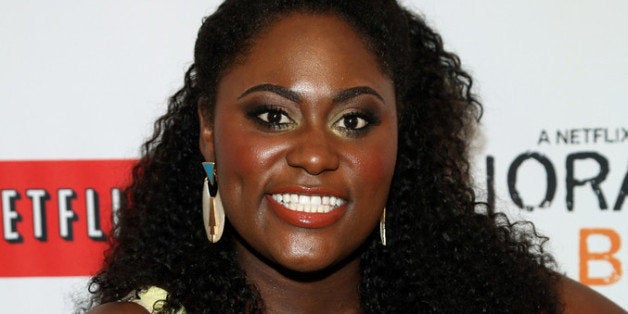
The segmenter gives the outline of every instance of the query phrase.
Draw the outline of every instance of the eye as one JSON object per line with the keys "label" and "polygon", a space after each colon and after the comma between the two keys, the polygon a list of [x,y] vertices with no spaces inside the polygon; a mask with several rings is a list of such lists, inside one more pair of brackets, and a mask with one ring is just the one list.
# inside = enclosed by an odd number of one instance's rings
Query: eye
{"label": "eye", "polygon": [[290,118],[283,111],[279,110],[275,110],[273,109],[258,115],[257,118],[269,124],[276,125],[280,125],[284,124],[284,125],[292,122]]}
{"label": "eye", "polygon": [[370,123],[367,118],[357,113],[349,113],[344,115],[334,124],[336,127],[350,131],[358,131],[368,127]]}
{"label": "eye", "polygon": [[294,122],[289,116],[283,109],[270,106],[259,106],[247,112],[247,116],[255,122],[260,125],[266,128],[274,130],[282,130],[290,127]]}

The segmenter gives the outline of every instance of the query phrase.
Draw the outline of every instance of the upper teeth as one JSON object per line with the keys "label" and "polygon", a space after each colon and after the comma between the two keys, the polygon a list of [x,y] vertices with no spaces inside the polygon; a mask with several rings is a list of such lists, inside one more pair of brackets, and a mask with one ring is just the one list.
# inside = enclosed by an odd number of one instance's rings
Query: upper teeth
{"label": "upper teeth", "polygon": [[344,204],[346,201],[340,198],[333,196],[305,195],[292,194],[287,193],[283,194],[272,194],[272,198],[276,201],[280,203],[285,207],[291,210],[306,212],[321,213],[325,213],[329,212],[334,208]]}

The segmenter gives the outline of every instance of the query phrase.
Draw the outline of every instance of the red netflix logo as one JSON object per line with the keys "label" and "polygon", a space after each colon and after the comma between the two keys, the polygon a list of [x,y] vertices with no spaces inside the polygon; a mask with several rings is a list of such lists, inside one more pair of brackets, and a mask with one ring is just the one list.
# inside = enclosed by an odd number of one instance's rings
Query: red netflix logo
{"label": "red netflix logo", "polygon": [[121,188],[128,184],[134,160],[82,160],[78,161],[0,161],[1,226],[2,238],[0,242],[0,277],[29,276],[72,276],[91,275],[100,268],[103,257],[103,251],[107,248],[106,235],[111,230],[112,214],[119,206],[121,198]]}

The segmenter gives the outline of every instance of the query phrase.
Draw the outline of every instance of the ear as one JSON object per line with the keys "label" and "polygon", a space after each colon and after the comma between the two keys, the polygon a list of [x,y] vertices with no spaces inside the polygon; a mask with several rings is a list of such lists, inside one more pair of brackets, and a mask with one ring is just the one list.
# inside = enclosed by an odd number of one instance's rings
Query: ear
{"label": "ear", "polygon": [[206,161],[215,161],[214,147],[213,134],[213,124],[211,120],[210,114],[206,111],[207,106],[205,97],[201,97],[198,101],[197,106],[197,114],[199,118],[200,131],[199,136],[199,148]]}

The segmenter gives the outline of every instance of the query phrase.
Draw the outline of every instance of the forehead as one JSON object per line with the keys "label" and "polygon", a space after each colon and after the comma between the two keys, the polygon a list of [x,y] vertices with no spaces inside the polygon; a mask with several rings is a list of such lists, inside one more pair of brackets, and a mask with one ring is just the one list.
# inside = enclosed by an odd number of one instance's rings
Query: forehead
{"label": "forehead", "polygon": [[381,69],[376,57],[368,48],[361,35],[355,31],[353,27],[340,17],[332,14],[314,14],[292,13],[272,23],[254,38],[243,58],[229,69],[219,84],[219,91],[222,84],[236,78],[246,85],[263,82],[291,86],[298,84],[328,85],[340,88],[365,85],[377,88],[388,88],[393,83]]}

